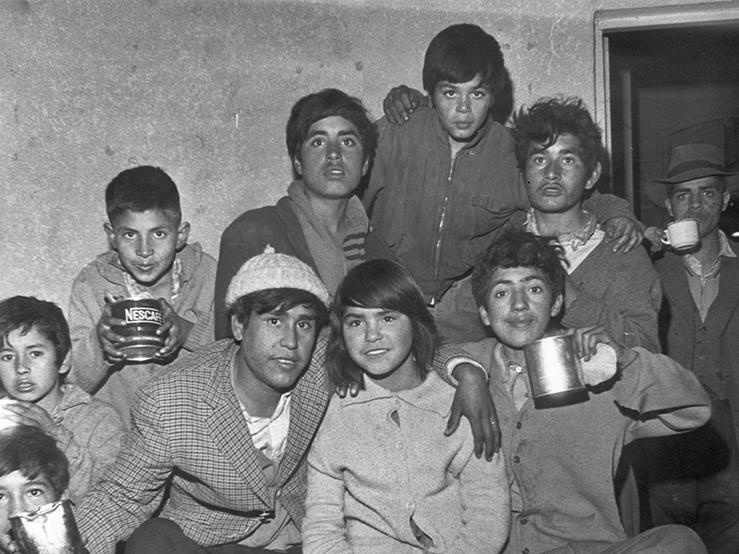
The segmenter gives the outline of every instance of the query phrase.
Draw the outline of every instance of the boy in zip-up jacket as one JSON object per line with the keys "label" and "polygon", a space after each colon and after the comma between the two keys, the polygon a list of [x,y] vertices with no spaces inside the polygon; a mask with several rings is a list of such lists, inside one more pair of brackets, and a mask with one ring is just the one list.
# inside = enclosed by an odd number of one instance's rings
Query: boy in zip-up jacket
{"label": "boy in zip-up jacket", "polygon": [[[507,74],[501,49],[494,37],[473,24],[457,24],[442,30],[429,44],[424,60],[423,85],[429,95],[430,105],[417,107],[402,125],[393,124],[397,119],[388,116],[378,122],[379,139],[375,159],[363,200],[372,224],[396,256],[412,272],[433,312],[443,339],[453,342],[480,339],[487,334],[479,320],[474,302],[458,285],[471,271],[477,257],[508,227],[522,225],[529,204],[514,152],[514,141],[508,129],[493,119],[494,103],[502,94]],[[584,204],[604,226],[609,237],[622,236],[613,248],[633,248],[641,239],[639,227],[627,202],[613,196],[595,194]],[[385,102],[387,114],[395,93],[401,89],[412,96],[416,105],[420,104],[420,93],[400,87],[391,92]]]}

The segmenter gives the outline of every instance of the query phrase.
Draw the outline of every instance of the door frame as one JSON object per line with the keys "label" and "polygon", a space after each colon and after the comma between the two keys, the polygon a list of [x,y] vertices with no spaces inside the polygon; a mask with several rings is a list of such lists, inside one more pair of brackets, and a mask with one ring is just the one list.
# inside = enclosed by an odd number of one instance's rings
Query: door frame
{"label": "door frame", "polygon": [[[595,77],[594,81],[595,115],[604,132],[604,139],[609,152],[612,151],[612,133],[610,117],[610,68],[608,50],[608,33],[671,27],[690,27],[716,25],[728,25],[739,23],[739,3],[731,1],[642,8],[596,10],[594,14],[594,63]],[[632,140],[630,133],[625,133],[625,177],[624,188],[627,199],[634,205],[633,160],[631,156],[632,149],[629,144]],[[625,120],[630,120],[628,111],[630,107],[627,102],[625,106]],[[629,83],[628,77],[624,82]]]}

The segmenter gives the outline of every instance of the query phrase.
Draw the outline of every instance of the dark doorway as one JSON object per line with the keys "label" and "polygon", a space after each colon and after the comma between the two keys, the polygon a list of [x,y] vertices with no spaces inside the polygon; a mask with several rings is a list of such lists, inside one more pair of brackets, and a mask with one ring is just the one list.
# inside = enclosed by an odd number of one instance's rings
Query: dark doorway
{"label": "dark doorway", "polygon": [[[661,224],[666,212],[652,204],[642,193],[643,184],[649,179],[665,174],[671,146],[689,142],[706,142],[724,149],[728,169],[739,171],[739,24],[726,25],[718,24],[607,32],[609,67],[613,191],[623,196],[631,196],[631,191],[624,190],[624,183],[633,182],[634,209],[646,224]],[[730,234],[739,229],[739,208],[735,198],[721,223]]]}

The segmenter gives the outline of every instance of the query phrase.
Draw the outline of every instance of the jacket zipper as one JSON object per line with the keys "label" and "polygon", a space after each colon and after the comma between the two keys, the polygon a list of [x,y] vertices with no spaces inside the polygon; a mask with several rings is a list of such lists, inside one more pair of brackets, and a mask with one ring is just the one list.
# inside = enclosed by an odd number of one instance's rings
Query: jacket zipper
{"label": "jacket zipper", "polygon": [[437,229],[437,238],[435,246],[434,259],[433,265],[434,271],[434,277],[439,278],[441,250],[443,231],[445,226],[445,222],[447,214],[453,175],[456,162],[461,152],[458,152],[454,159],[452,160],[447,180],[447,186],[442,205],[442,210],[441,215]]}

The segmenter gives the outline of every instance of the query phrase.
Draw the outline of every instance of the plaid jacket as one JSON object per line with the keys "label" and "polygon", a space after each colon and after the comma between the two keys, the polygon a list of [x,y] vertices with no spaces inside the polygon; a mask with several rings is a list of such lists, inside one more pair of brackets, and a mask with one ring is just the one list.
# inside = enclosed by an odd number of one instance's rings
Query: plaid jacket
{"label": "plaid jacket", "polygon": [[119,457],[92,492],[84,499],[76,514],[79,526],[91,554],[112,552],[117,541],[124,540],[158,508],[171,476],[170,494],[160,515],[177,523],[189,537],[205,547],[240,541],[260,525],[260,512],[271,509],[279,501],[299,528],[304,514],[306,454],[325,412],[330,394],[324,369],[325,339],[319,338],[310,366],[299,380],[292,397],[290,425],[286,450],[279,468],[277,493],[270,493],[230,380],[231,361],[238,346],[228,339],[214,343],[152,381],[141,390],[132,411],[132,429],[126,438]]}

